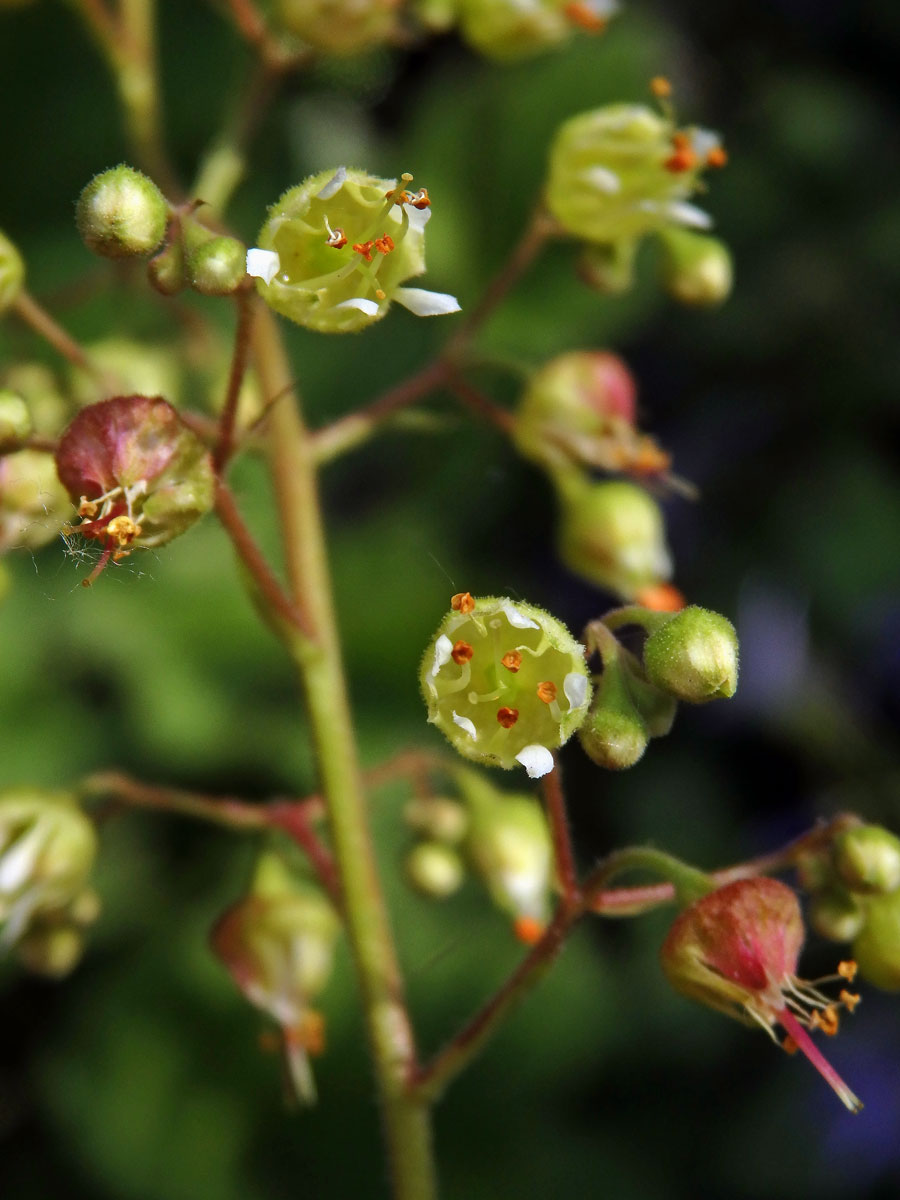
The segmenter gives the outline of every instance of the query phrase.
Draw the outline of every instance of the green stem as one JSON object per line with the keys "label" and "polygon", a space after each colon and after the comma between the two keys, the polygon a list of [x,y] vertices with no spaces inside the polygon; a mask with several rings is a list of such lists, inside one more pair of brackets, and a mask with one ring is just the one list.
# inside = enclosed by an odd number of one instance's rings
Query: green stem
{"label": "green stem", "polygon": [[331,595],[330,578],[318,500],[315,461],[310,437],[301,418],[291,370],[273,314],[262,308],[253,327],[252,342],[257,370],[265,397],[283,396],[272,408],[270,418],[270,461],[281,523],[287,573],[295,602],[308,615],[313,642],[297,646],[294,656],[303,686],[342,893],[347,930],[363,999],[364,1017],[374,1066],[396,1200],[429,1200],[436,1195],[428,1106],[407,1087],[416,1067],[416,1051],[372,843]]}
{"label": "green stem", "polygon": [[675,614],[671,612],[662,612],[648,609],[639,605],[628,605],[609,611],[602,619],[602,623],[608,630],[615,630],[629,625],[642,627],[650,634],[667,623]]}
{"label": "green stem", "polygon": [[645,871],[661,877],[673,886],[675,898],[684,906],[712,891],[717,886],[715,878],[710,874],[700,871],[670,854],[648,847],[630,847],[613,853],[590,875],[583,888],[586,906],[591,908],[594,897],[604,889],[613,878],[627,871]]}

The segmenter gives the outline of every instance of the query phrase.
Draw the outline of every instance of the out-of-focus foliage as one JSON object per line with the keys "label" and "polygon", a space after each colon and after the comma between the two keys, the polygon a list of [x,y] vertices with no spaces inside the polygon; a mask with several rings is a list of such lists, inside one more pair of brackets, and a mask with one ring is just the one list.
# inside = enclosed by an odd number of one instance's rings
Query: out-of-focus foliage
{"label": "out-of-focus foliage", "polygon": [[[236,196],[233,224],[252,239],[270,202],[304,176],[344,160],[381,175],[409,169],[432,194],[428,277],[470,307],[516,237],[543,179],[547,142],[562,119],[605,102],[646,99],[650,76],[672,77],[681,118],[721,129],[732,158],[703,200],[735,254],[736,292],[713,313],[675,307],[660,294],[650,254],[639,262],[640,287],[608,301],[576,282],[574,249],[554,245],[484,332],[483,350],[530,366],[567,349],[612,347],[626,355],[640,383],[642,418],[703,496],[665,503],[678,582],[692,601],[732,615],[742,640],[742,683],[729,711],[687,712],[631,773],[603,775],[573,745],[564,757],[584,861],[628,840],[650,840],[707,867],[760,853],[842,806],[900,828],[897,742],[900,660],[897,332],[890,300],[900,281],[898,116],[890,94],[900,30],[895,4],[632,5],[603,40],[576,40],[560,54],[497,69],[445,38],[423,49],[322,66],[291,83],[255,142],[251,174]],[[97,880],[104,907],[82,967],[61,986],[31,981],[5,963],[0,978],[0,1180],[8,1200],[275,1200],[285,1195],[383,1197],[377,1126],[347,959],[330,994],[328,1052],[317,1066],[321,1105],[301,1116],[282,1107],[278,1064],[256,1046],[259,1027],[205,947],[210,924],[246,887],[254,847],[211,829],[140,815],[107,822]],[[900,1176],[897,1010],[872,992],[833,1049],[834,1062],[868,1106],[850,1119],[804,1065],[669,993],[656,965],[667,917],[583,928],[551,977],[440,1107],[438,1149],[447,1197],[606,1195],[625,1200],[696,1196],[894,1196]],[[158,557],[135,554],[86,594],[60,544],[7,560],[13,583],[0,609],[0,785],[64,786],[89,770],[116,764],[146,779],[260,796],[314,786],[292,673],[239,590],[225,538],[207,521]],[[425,726],[415,679],[419,655],[454,590],[529,597],[577,629],[607,604],[554,560],[550,488],[496,436],[453,415],[454,435],[389,434],[324,475],[339,607],[366,762],[438,736]],[[181,327],[137,277],[94,264],[74,232],[73,201],[91,175],[128,157],[107,78],[69,9],[49,1],[0,15],[0,223],[26,254],[29,285],[85,341],[116,335],[166,341]],[[505,923],[469,884],[441,908],[412,895],[401,880],[400,792],[379,795],[373,814],[423,1046],[434,1048],[519,958]],[[166,106],[178,163],[190,174],[248,57],[210,5],[163,0],[161,38]],[[422,362],[447,331],[400,312],[350,340],[287,332],[313,424],[343,413]],[[267,485],[253,463],[240,463],[234,485],[266,541]],[[0,326],[0,369],[21,358],[59,364],[19,326]],[[507,375],[485,367],[480,382],[501,401],[514,396]]]}

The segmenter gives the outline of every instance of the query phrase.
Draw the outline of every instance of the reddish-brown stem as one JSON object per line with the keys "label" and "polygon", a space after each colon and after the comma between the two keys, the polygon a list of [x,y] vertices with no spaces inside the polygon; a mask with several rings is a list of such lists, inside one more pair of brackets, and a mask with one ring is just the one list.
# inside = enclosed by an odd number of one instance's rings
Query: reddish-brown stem
{"label": "reddish-brown stem", "polygon": [[252,577],[262,597],[274,616],[281,618],[292,629],[310,637],[310,630],[300,609],[296,607],[280,584],[242,517],[230,489],[222,482],[218,480],[215,491],[215,506],[216,512],[238,555]]}
{"label": "reddish-brown stem", "polygon": [[240,290],[236,297],[237,311],[237,321],[232,359],[225,400],[219,422],[219,439],[213,455],[213,463],[217,474],[221,475],[235,449],[234,433],[240,394],[249,359],[250,339],[254,310],[254,295],[246,290]]}
{"label": "reddish-brown stem", "polygon": [[340,910],[342,906],[341,888],[333,857],[319,837],[312,823],[310,811],[305,803],[290,801],[271,805],[267,810],[270,824],[285,831],[303,850],[323,886],[328,892],[336,907]]}
{"label": "reddish-brown stem", "polygon": [[447,374],[446,383],[460,402],[481,418],[486,420],[505,434],[510,434],[514,424],[514,419],[510,413],[494,403],[473,387],[455,369],[450,369]]}
{"label": "reddish-brown stem", "polygon": [[12,306],[17,315],[35,332],[42,337],[73,365],[83,368],[95,377],[99,377],[99,372],[81,347],[29,293],[23,290],[18,295]]}
{"label": "reddish-brown stem", "polygon": [[86,24],[102,47],[109,48],[117,45],[121,38],[121,30],[113,14],[108,8],[104,0],[76,0],[76,6],[79,10]]}
{"label": "reddish-brown stem", "polygon": [[56,450],[58,444],[56,439],[36,434],[32,434],[15,442],[0,446],[0,458],[26,449],[53,454]]}
{"label": "reddish-brown stem", "polygon": [[562,896],[563,903],[567,908],[578,904],[580,897],[580,891],[564,796],[561,781],[561,771],[557,761],[552,771],[543,777],[542,788],[553,841],[557,880]]}

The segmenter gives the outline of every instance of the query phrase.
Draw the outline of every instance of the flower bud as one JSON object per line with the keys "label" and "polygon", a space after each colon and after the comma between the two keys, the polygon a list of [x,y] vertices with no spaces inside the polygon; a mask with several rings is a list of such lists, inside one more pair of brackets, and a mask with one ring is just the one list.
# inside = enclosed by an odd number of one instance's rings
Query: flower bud
{"label": "flower bud", "polygon": [[81,237],[88,249],[104,257],[117,258],[148,255],[159,246],[165,235],[169,212],[167,202],[158,188],[147,176],[123,163],[96,176],[81,192],[76,207],[76,222]]}
{"label": "flower bud", "polygon": [[551,148],[546,198],[550,212],[567,232],[593,243],[613,247],[621,245],[626,258],[617,268],[619,289],[627,282],[628,264],[638,240],[648,234],[660,232],[670,227],[707,228],[711,222],[706,213],[688,203],[707,164],[722,154],[716,135],[701,129],[677,130],[671,119],[639,104],[614,104],[575,116],[560,126]]}
{"label": "flower bud", "polygon": [[833,847],[834,864],[841,879],[852,892],[862,894],[888,894],[900,889],[900,840],[891,832],[879,826],[861,825],[843,831],[835,840]]}
{"label": "flower bud", "polygon": [[672,565],[666,542],[663,518],[658,504],[644,489],[624,481],[594,482],[587,476],[572,472],[559,480],[560,512],[558,531],[559,555],[570,570],[597,586],[611,591],[626,599],[631,599],[642,589],[671,577]]}
{"label": "flower bud", "polygon": [[461,792],[469,808],[471,820],[466,848],[470,861],[483,881],[496,905],[516,918],[525,918],[542,923],[547,919],[553,878],[553,859],[552,840],[542,808],[534,797],[503,792],[472,771],[461,771],[458,775]]}
{"label": "flower bud", "polygon": [[318,50],[335,55],[354,55],[387,41],[395,30],[400,0],[276,0],[275,15],[284,28]]}
{"label": "flower bud", "polygon": [[15,548],[37,549],[56,538],[64,528],[71,513],[71,504],[65,489],[59,480],[52,456],[46,453],[32,450],[23,450],[0,457],[0,552]]}
{"label": "flower bud", "polygon": [[677,714],[677,700],[669,694],[658,689],[634,672],[629,670],[627,677],[629,695],[645,726],[648,734],[651,738],[666,736],[670,732]]}
{"label": "flower bud", "polygon": [[17,955],[23,966],[33,973],[52,978],[61,978],[70,973],[81,959],[84,950],[85,940],[82,931],[75,926],[62,924],[37,927],[26,933],[17,947]]}
{"label": "flower bud", "polygon": [[585,719],[591,690],[583,649],[560,621],[532,605],[494,596],[475,600],[466,592],[453,597],[451,610],[445,617],[423,659],[419,676],[430,722],[436,724],[459,753],[472,760],[506,768],[522,764],[531,778],[541,776],[553,768],[552,750],[564,744]]}
{"label": "flower bud", "polygon": [[460,0],[411,0],[411,7],[417,22],[430,32],[441,33],[448,31],[457,20]]}
{"label": "flower bud", "polygon": [[65,425],[70,413],[70,403],[60,388],[59,381],[53,371],[41,362],[19,362],[3,373],[2,382],[3,386],[21,397],[27,407],[33,431],[54,438]]}
{"label": "flower bud", "polygon": [[422,841],[412,848],[406,857],[405,868],[407,877],[412,885],[425,896],[435,898],[446,898],[458,891],[464,879],[464,865],[458,853],[449,846],[440,842]]}
{"label": "flower bud", "polygon": [[733,625],[720,614],[692,605],[677,613],[652,632],[645,643],[643,655],[647,677],[653,685],[688,703],[700,704],[719,698],[730,698],[736,690],[738,671],[738,641]]}
{"label": "flower bud", "polygon": [[582,283],[602,295],[618,296],[628,292],[634,286],[636,254],[638,242],[621,240],[617,243],[600,245],[584,244],[577,261],[577,274]]}
{"label": "flower bud", "polygon": [[460,0],[459,20],[461,33],[467,42],[482,54],[499,61],[510,61],[534,55],[559,45],[576,29],[591,33],[603,33],[610,18],[618,8],[614,0],[525,0]]}
{"label": "flower bud", "polygon": [[25,273],[25,267],[24,262],[16,246],[0,230],[0,316],[8,310],[16,300],[24,285]]}
{"label": "flower bud", "polygon": [[865,922],[865,911],[859,900],[848,892],[840,888],[829,888],[812,895],[809,907],[809,921],[812,928],[822,937],[838,942],[851,942],[859,934]]}
{"label": "flower bud", "polygon": [[[671,985],[683,994],[752,1026],[760,1025],[771,1033],[775,1024],[781,1024],[793,1046],[799,1048],[852,1112],[860,1111],[861,1103],[822,1056],[803,1026],[837,1032],[837,1010],[842,1004],[851,1012],[859,998],[842,989],[840,1003],[829,1002],[827,997],[795,974],[805,934],[797,895],[777,880],[760,877],[736,881],[713,891],[690,905],[676,919],[661,950],[661,965]],[[840,964],[838,974],[846,980],[853,979],[853,963]]]}
{"label": "flower bud", "polygon": [[466,808],[456,800],[441,796],[430,796],[412,800],[404,809],[404,818],[408,826],[417,833],[429,839],[456,846],[464,838],[468,828],[468,814]]}
{"label": "flower bud", "polygon": [[865,904],[865,924],[853,944],[852,951],[862,976],[879,988],[889,991],[900,991],[900,890],[888,894],[873,896]]}
{"label": "flower bud", "polygon": [[26,404],[22,397],[10,389],[0,387],[0,450],[5,450],[28,437],[32,430],[31,418]]}
{"label": "flower bud", "polygon": [[76,416],[60,440],[56,455],[59,478],[77,505],[83,519],[77,530],[83,537],[97,539],[104,548],[103,566],[109,557],[118,560],[136,547],[159,547],[185,531],[213,506],[214,476],[210,456],[196,435],[183,424],[174,408],[161,397],[120,396],[88,406]]}
{"label": "flower bud", "polygon": [[584,752],[598,765],[607,769],[620,770],[630,768],[642,757],[649,740],[648,730],[632,699],[626,679],[626,668],[618,656],[606,656],[602,674],[596,682],[596,688],[588,717],[577,733]]}
{"label": "flower bud", "polygon": [[194,289],[204,295],[221,296],[233,293],[242,283],[246,274],[246,247],[237,238],[226,236],[208,236],[193,245],[187,237],[187,266],[190,283]]}
{"label": "flower bud", "polygon": [[7,946],[17,942],[38,917],[64,909],[82,892],[96,856],[97,840],[93,824],[68,794],[26,789],[11,789],[0,793],[0,921],[4,926],[0,943]]}
{"label": "flower bud", "polygon": [[660,243],[662,251],[662,282],[667,292],[677,301],[686,305],[705,307],[718,305],[729,297],[733,283],[733,267],[730,252],[718,238],[681,229],[667,229],[660,232]]}
{"label": "flower bud", "polygon": [[431,212],[426,190],[409,191],[410,175],[403,175],[400,184],[341,167],[336,172],[324,171],[285,193],[270,211],[270,216],[260,232],[259,246],[247,252],[247,272],[257,278],[259,294],[275,311],[308,328],[323,332],[345,332],[359,330],[384,316],[393,300],[422,316],[458,311],[459,305],[452,296],[399,286],[424,271],[424,227]]}
{"label": "flower bud", "polygon": [[174,296],[189,286],[183,245],[181,238],[175,238],[166,245],[148,262],[147,269],[148,280],[153,288],[164,296]]}

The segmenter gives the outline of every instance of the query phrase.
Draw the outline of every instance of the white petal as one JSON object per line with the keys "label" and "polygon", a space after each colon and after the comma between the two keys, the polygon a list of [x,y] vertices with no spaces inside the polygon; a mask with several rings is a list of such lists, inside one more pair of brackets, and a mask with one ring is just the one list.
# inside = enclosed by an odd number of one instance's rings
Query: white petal
{"label": "white petal", "polygon": [[347,171],[346,167],[341,166],[336,171],[334,175],[322,188],[315,198],[322,200],[327,200],[331,198],[339,191],[346,179],[347,175]]}
{"label": "white petal", "polygon": [[249,276],[261,278],[269,285],[281,267],[278,252],[257,248],[252,248],[247,250],[246,261],[246,271]]}
{"label": "white petal", "polygon": [[332,307],[336,310],[350,308],[356,309],[370,316],[375,316],[380,312],[379,304],[374,301],[365,298],[355,297],[339,303]]}
{"label": "white petal", "polygon": [[12,895],[28,880],[34,870],[44,839],[43,830],[38,822],[20,836],[6,851],[0,859],[0,894]]}
{"label": "white petal", "polygon": [[502,606],[502,610],[510,625],[515,628],[524,629],[530,628],[539,629],[539,625],[531,619],[520,612],[511,604],[506,604]]}
{"label": "white petal", "polygon": [[430,219],[432,214],[432,210],[430,206],[424,208],[418,209],[410,205],[403,205],[404,209],[408,217],[410,229],[416,232],[421,232]]}
{"label": "white petal", "polygon": [[392,293],[392,298],[415,315],[424,317],[451,313],[460,311],[460,306],[456,298],[452,295],[434,292],[425,289],[400,287]]}
{"label": "white petal", "polygon": [[691,130],[691,145],[698,157],[705,160],[710,151],[721,147],[721,137],[713,131],[702,127],[697,127]]}
{"label": "white petal", "polygon": [[545,747],[538,744],[532,744],[525,747],[515,756],[517,761],[525,767],[527,775],[531,778],[539,778],[547,774],[553,769],[554,761],[551,751]]}
{"label": "white petal", "polygon": [[473,740],[477,740],[477,732],[473,721],[468,718],[460,716],[454,711],[452,711],[452,717],[454,724],[463,729]]}
{"label": "white petal", "polygon": [[563,687],[564,692],[569,702],[570,711],[581,707],[586,703],[588,695],[588,680],[586,676],[577,672],[570,672],[565,677]]}
{"label": "white petal", "polygon": [[587,6],[593,15],[599,18],[606,19],[618,13],[620,8],[618,0],[587,0]]}
{"label": "white petal", "polygon": [[695,205],[680,200],[667,205],[665,210],[670,219],[677,223],[691,228],[706,229],[711,228],[713,223],[710,215]]}
{"label": "white petal", "polygon": [[607,168],[598,165],[589,168],[581,172],[581,178],[598,190],[607,194],[615,194],[621,190],[621,179],[615,172]]}
{"label": "white petal", "polygon": [[441,635],[437,640],[435,644],[434,661],[431,670],[431,675],[435,676],[441,668],[444,665],[450,660],[453,644],[450,638],[445,635]]}

